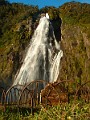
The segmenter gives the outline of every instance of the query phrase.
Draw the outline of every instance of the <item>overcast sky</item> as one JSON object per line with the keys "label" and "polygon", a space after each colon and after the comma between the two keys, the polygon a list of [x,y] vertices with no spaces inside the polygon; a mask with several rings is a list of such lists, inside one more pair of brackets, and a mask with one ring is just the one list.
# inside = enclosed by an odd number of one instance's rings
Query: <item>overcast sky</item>
{"label": "overcast sky", "polygon": [[19,2],[17,3],[22,3],[30,5],[36,5],[34,6],[38,5],[39,9],[40,8],[47,6],[53,6],[57,7],[62,5],[63,4],[67,2],[74,1],[84,3],[89,3],[90,5],[90,0],[7,0],[12,3],[13,2],[17,2],[15,3]]}

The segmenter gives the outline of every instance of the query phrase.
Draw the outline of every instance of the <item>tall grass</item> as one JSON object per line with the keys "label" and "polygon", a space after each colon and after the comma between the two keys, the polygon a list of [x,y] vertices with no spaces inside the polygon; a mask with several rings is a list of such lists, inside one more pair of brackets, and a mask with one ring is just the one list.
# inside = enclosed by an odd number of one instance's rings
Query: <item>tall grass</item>
{"label": "tall grass", "polygon": [[0,111],[0,120],[90,120],[90,103],[85,103],[81,101],[74,101],[68,104],[69,103],[63,103],[56,106],[49,106],[43,107],[41,104],[41,109],[39,110],[40,109],[35,110],[34,115],[31,115],[30,110],[31,109],[20,109],[19,111],[16,109],[12,110],[9,108],[7,108],[5,112]]}

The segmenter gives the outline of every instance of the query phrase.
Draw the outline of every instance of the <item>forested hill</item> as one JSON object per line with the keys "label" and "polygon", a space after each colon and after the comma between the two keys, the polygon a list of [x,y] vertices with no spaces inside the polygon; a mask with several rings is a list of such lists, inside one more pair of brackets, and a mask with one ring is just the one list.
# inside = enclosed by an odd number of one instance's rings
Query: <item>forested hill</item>
{"label": "forested hill", "polygon": [[84,4],[74,2],[70,2],[65,4],[59,8],[61,14],[60,15],[62,19],[62,28],[61,26],[62,34],[62,43],[64,54],[64,56],[62,62],[62,66],[60,74],[60,79],[75,80],[75,81],[80,83],[80,84],[86,81],[90,80],[90,4],[82,3]]}
{"label": "forested hill", "polygon": [[[90,4],[83,3],[83,4],[76,2],[72,2],[66,3],[58,8],[53,7],[46,7],[38,10],[38,6],[30,6],[22,4],[16,3],[11,4],[8,2],[4,0],[0,0],[0,84],[3,86],[10,86],[12,83],[15,75],[17,71],[20,67],[21,66],[23,57],[25,53],[26,48],[27,48],[34,31],[36,28],[38,24],[38,22],[40,18],[41,13],[45,13],[48,12],[50,16],[50,19],[53,25],[54,29],[55,35],[58,41],[61,40],[61,45],[64,52],[64,56],[62,60],[59,79],[73,79],[77,81],[81,81],[88,80],[90,79],[90,59],[89,61],[90,55]],[[62,41],[61,38],[61,33],[62,35]],[[61,18],[62,20],[62,25],[61,22]],[[61,29],[60,31],[60,27],[61,25]]]}
{"label": "forested hill", "polygon": [[77,24],[75,23],[84,24],[89,24],[90,22],[90,4],[82,3],[84,4],[82,4],[78,2],[68,2],[70,3],[66,3],[60,7],[61,17],[63,18],[63,22],[64,22],[72,24]]}

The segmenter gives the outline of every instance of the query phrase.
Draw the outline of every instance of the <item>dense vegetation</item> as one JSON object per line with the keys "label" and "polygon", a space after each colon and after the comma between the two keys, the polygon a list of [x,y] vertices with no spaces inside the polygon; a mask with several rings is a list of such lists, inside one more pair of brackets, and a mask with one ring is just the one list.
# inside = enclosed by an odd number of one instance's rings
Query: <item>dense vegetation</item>
{"label": "dense vegetation", "polygon": [[[61,39],[61,29],[62,31],[62,38],[61,45],[64,52],[64,56],[62,60],[62,63],[60,73],[61,73],[59,79],[73,79],[77,81],[83,81],[90,80],[90,63],[89,59],[90,57],[90,40],[89,42],[90,36],[90,4],[82,3],[84,4],[82,4],[78,2],[72,2],[66,3],[58,8],[53,7],[46,7],[39,10],[37,6],[29,6],[27,5],[14,3],[12,4],[4,0],[0,0],[0,84],[5,87],[12,84],[13,79],[17,71],[20,67],[22,63],[23,56],[35,29],[37,27],[41,12],[42,13],[48,12],[50,16],[50,19],[54,27],[54,31],[57,39],[59,42]],[[62,26],[60,31],[61,22],[61,18],[62,20]]]}
{"label": "dense vegetation", "polygon": [[[36,28],[38,24],[38,22],[40,18],[40,14],[48,12],[52,23],[54,28],[55,35],[58,41],[62,40],[61,41],[61,48],[63,49],[64,55],[61,62],[60,75],[58,79],[59,80],[75,80],[77,84],[78,83],[81,84],[86,81],[90,80],[90,4],[75,2],[72,2],[66,3],[58,8],[53,7],[46,7],[38,10],[38,6],[29,6],[27,5],[14,3],[12,4],[5,0],[0,0],[0,86],[2,86],[6,88],[12,84],[15,75],[17,71],[20,67],[22,63],[23,59],[23,57],[27,49],[29,43],[34,31]],[[89,120],[90,116],[90,104],[86,103],[84,103],[81,101],[76,102],[76,104],[75,101],[69,104],[63,104],[60,106],[56,106],[47,108],[43,108],[39,111],[34,114],[34,116],[31,116],[29,111],[24,111],[25,114],[19,112],[13,111],[11,112],[8,108],[5,113],[0,110],[0,120],[8,120],[6,119],[13,120],[11,119],[20,120],[27,120],[32,119],[46,120],[50,119],[52,120],[59,119],[64,120],[62,119],[70,120],[74,119],[81,120]]]}
{"label": "dense vegetation", "polygon": [[0,120],[74,120],[72,119],[79,120],[89,120],[90,118],[90,108],[89,106],[90,104],[84,103],[80,101],[76,102],[73,102],[69,104],[65,103],[67,104],[63,104],[51,107],[49,106],[46,108],[45,109],[42,105],[41,110],[40,109],[36,109],[38,110],[33,114],[35,115],[31,115],[30,112],[30,111],[31,110],[27,109],[23,111],[24,110],[19,110],[19,111],[16,109],[12,110],[14,109],[11,110],[9,107],[6,111],[7,112],[4,112],[0,111]]}
{"label": "dense vegetation", "polygon": [[90,80],[90,53],[89,55],[90,51],[90,4],[82,3],[84,4],[79,3],[71,2],[69,3],[67,3],[60,7],[59,9],[61,12],[61,16],[63,21],[62,26],[62,45],[64,49],[64,55],[62,64],[62,68],[61,71],[62,71],[60,76],[62,76],[61,79],[71,79],[76,80],[76,82],[82,83],[86,81]]}
{"label": "dense vegetation", "polygon": [[65,3],[64,5],[59,8],[59,9],[61,13],[61,17],[63,18],[63,22],[69,23],[72,24],[77,24],[75,23],[84,24],[89,24],[90,22],[90,4],[82,3],[84,4],[82,4],[78,2],[68,2],[70,3]]}
{"label": "dense vegetation", "polygon": [[14,3],[12,4],[5,4],[1,6],[0,7],[0,58],[1,56],[0,63],[0,80],[1,84],[9,84],[9,86],[12,82],[11,81],[12,77],[16,74],[16,72],[19,67],[20,66],[23,52],[28,44],[30,40],[31,36],[33,32],[33,24],[36,18],[34,17],[38,11],[38,7],[36,6],[29,6],[21,4]]}

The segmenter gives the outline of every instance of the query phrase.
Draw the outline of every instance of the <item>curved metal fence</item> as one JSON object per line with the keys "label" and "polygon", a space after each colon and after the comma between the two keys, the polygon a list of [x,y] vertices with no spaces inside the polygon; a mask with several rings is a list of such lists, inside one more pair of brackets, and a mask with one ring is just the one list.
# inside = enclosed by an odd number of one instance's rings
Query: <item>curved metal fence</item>
{"label": "curved metal fence", "polygon": [[38,104],[47,105],[55,105],[67,102],[70,102],[70,100],[77,100],[79,99],[84,101],[85,102],[90,102],[90,81],[88,81],[82,84],[78,84],[74,82],[76,81],[70,80],[65,80],[58,82],[52,83],[48,83],[44,80],[35,80],[37,81],[33,81],[24,85],[19,85],[19,84],[12,86],[6,91],[5,92],[4,88],[0,87],[0,101],[1,105],[2,105],[6,108],[8,106],[12,106],[20,108],[24,107],[27,108],[31,108],[31,113],[34,107],[35,108]]}

